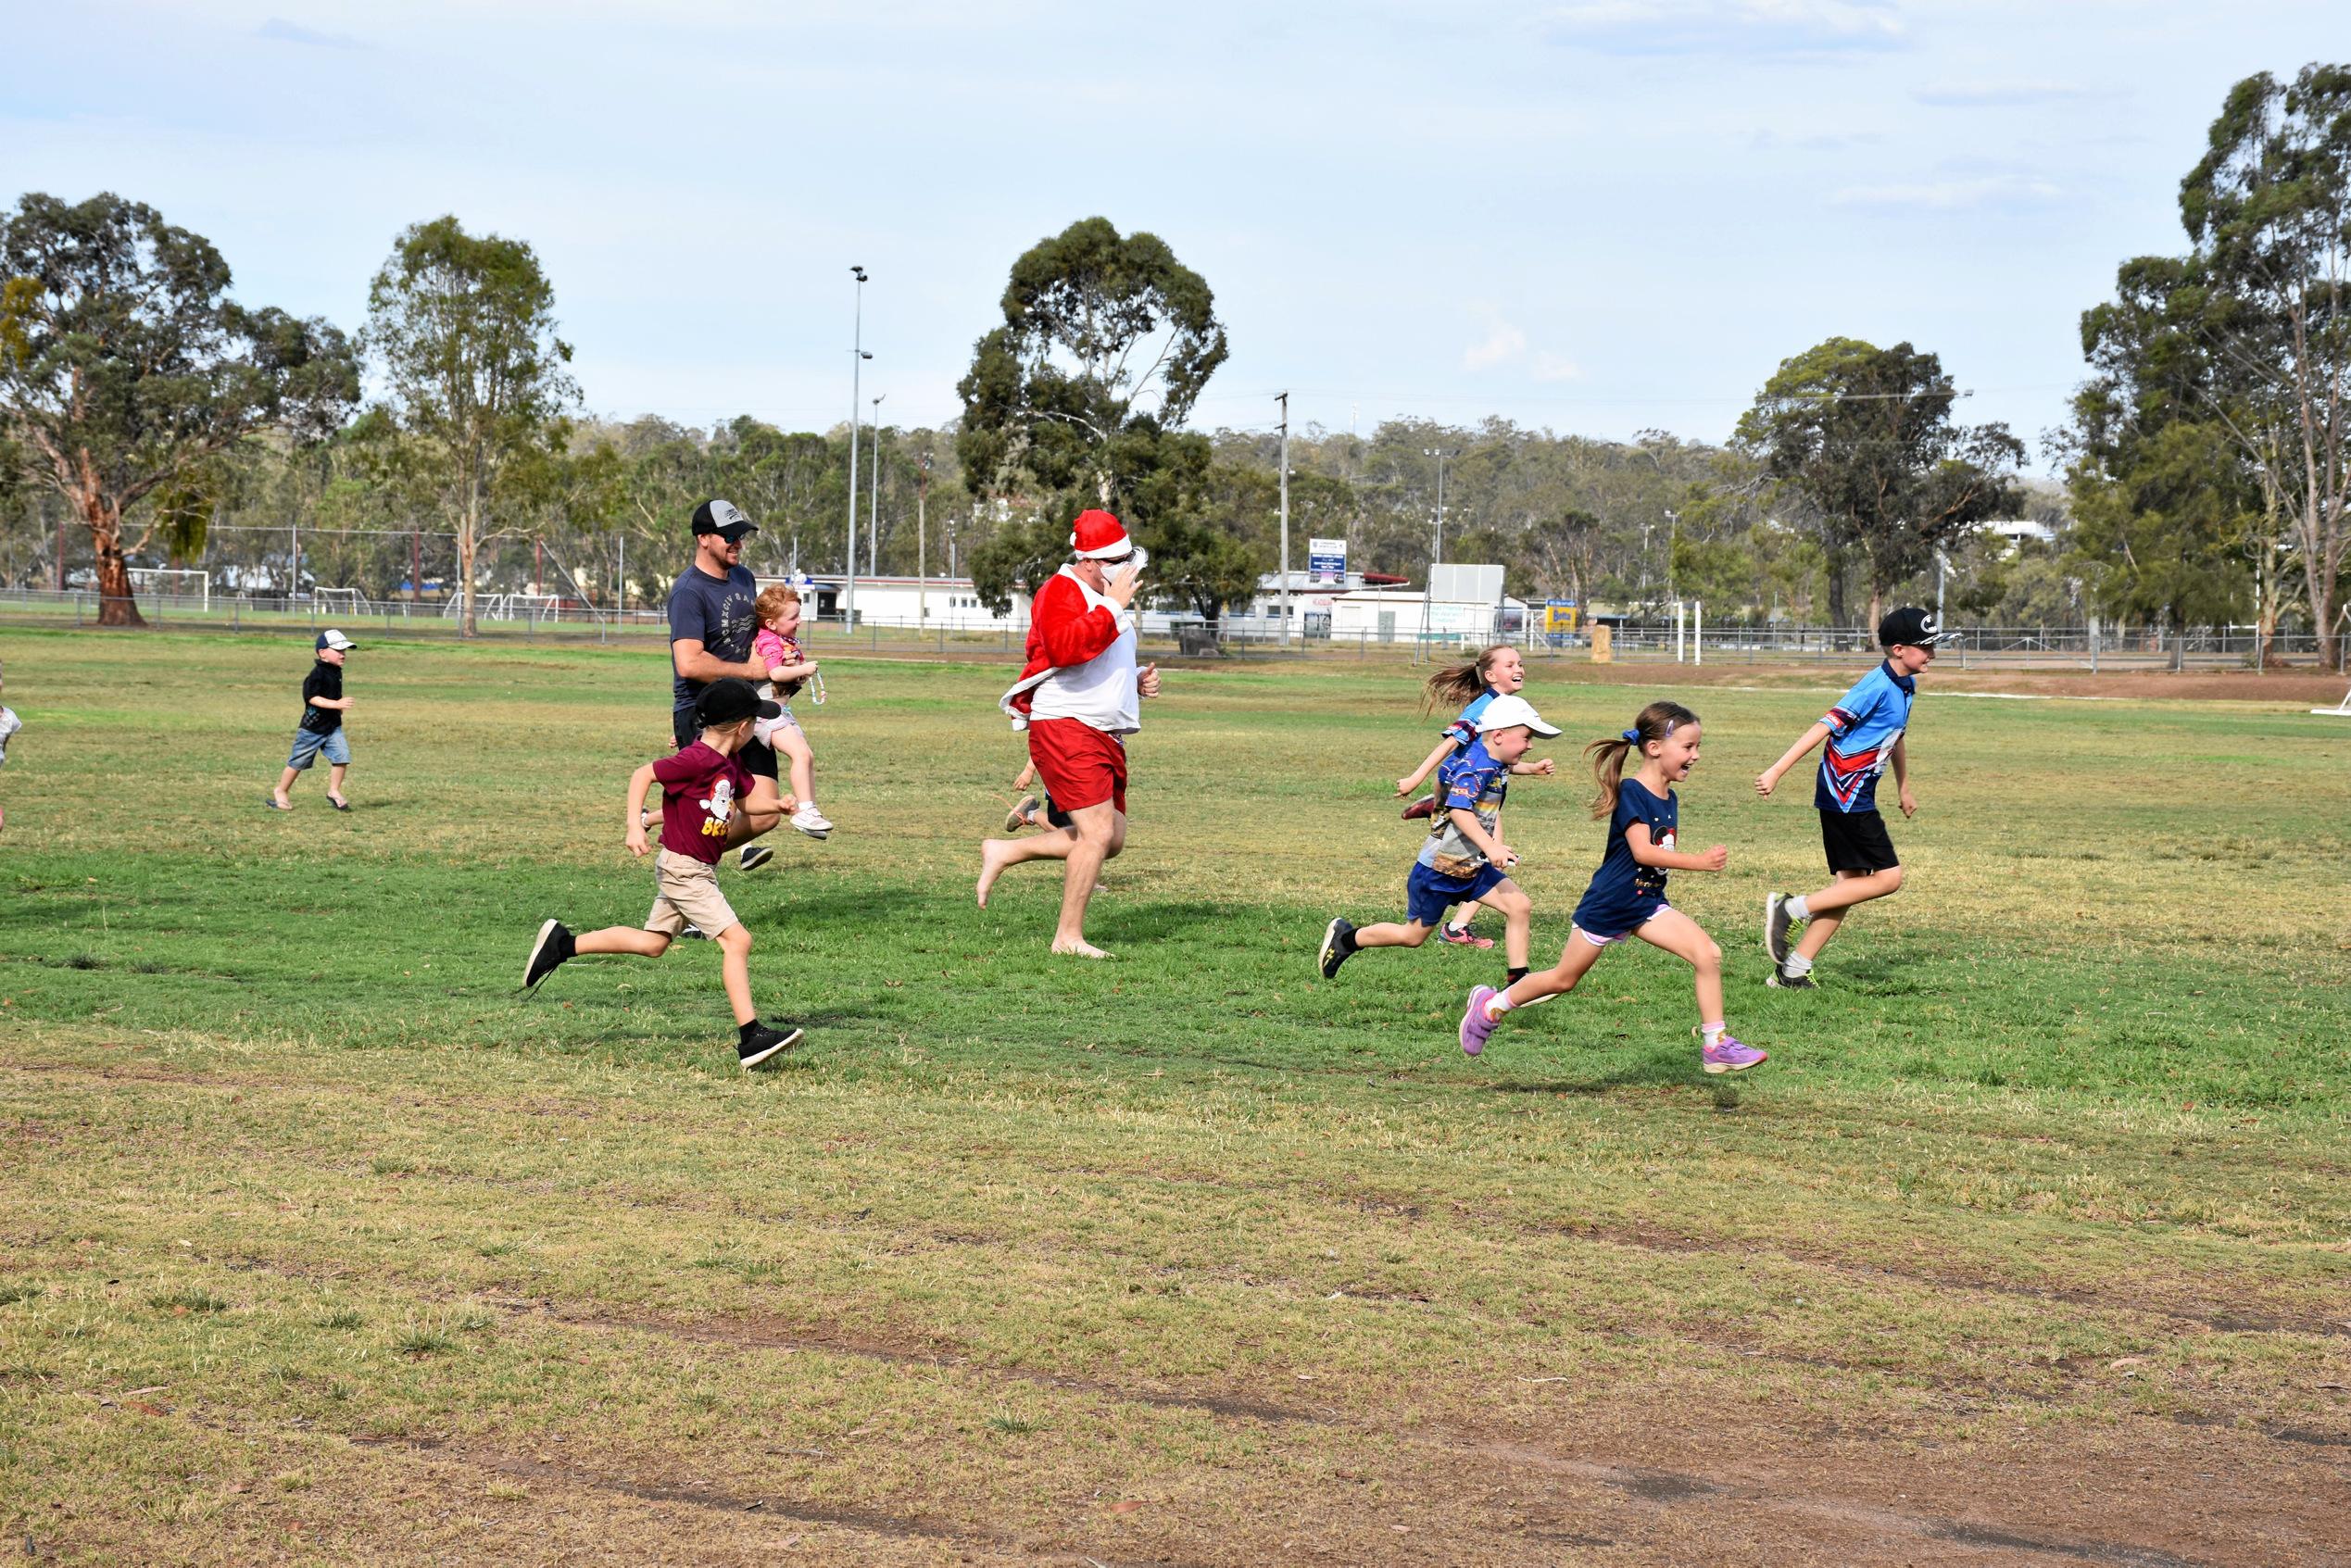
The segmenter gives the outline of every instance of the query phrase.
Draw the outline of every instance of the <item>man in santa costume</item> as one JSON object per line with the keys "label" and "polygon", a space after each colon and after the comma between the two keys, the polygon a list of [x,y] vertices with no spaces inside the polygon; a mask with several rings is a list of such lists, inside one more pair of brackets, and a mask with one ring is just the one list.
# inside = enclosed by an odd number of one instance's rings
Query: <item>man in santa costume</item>
{"label": "man in santa costume", "polygon": [[1071,541],[1075,556],[1033,596],[1025,669],[999,704],[1017,728],[1025,727],[1030,757],[1055,806],[1069,815],[1073,824],[1029,839],[985,839],[976,895],[983,909],[997,877],[1009,866],[1042,858],[1065,861],[1063,897],[1052,951],[1092,958],[1108,956],[1084,939],[1084,917],[1104,860],[1120,853],[1125,839],[1126,736],[1139,730],[1139,699],[1159,695],[1156,665],[1138,667],[1134,597],[1144,558],[1119,521],[1106,510],[1088,509],[1075,519]]}

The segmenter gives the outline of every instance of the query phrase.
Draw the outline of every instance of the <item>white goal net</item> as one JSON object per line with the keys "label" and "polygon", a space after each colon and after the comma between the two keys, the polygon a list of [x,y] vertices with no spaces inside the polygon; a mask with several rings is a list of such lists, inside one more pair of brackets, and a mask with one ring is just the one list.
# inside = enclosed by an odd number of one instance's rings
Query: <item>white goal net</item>
{"label": "white goal net", "polygon": [[209,609],[210,572],[202,570],[140,568],[127,569],[134,593],[150,598],[164,596],[198,599],[202,608]]}
{"label": "white goal net", "polygon": [[356,617],[368,613],[369,602],[360,589],[350,587],[319,587],[314,590],[315,602],[321,610],[330,610]]}

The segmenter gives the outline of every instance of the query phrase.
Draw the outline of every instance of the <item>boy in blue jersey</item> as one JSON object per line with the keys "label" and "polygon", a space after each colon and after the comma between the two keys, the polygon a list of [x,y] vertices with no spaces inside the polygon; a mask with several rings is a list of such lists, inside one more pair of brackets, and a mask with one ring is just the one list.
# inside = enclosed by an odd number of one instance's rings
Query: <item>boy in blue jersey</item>
{"label": "boy in blue jersey", "polygon": [[1507,873],[1519,859],[1499,834],[1509,774],[1550,772],[1550,763],[1524,761],[1535,735],[1556,736],[1560,730],[1546,723],[1522,696],[1496,696],[1479,716],[1476,740],[1443,762],[1440,771],[1441,809],[1407,877],[1407,921],[1357,927],[1341,916],[1329,921],[1318,956],[1319,972],[1331,980],[1347,959],[1363,947],[1423,946],[1452,905],[1483,902],[1505,916],[1505,957],[1510,982],[1527,973],[1531,903]]}
{"label": "boy in blue jersey", "polygon": [[[1905,735],[1916,693],[1916,677],[1933,662],[1935,645],[1946,638],[1932,613],[1907,606],[1887,614],[1877,630],[1886,659],[1863,678],[1779,759],[1757,777],[1756,790],[1766,797],[1791,766],[1826,741],[1815,792],[1831,883],[1828,888],[1803,896],[1767,895],[1765,916],[1765,947],[1775,967],[1767,984],[1778,988],[1814,989],[1811,970],[1820,951],[1836,934],[1849,907],[1897,892],[1905,877],[1876,804],[1878,778],[1891,766],[1905,817],[1915,816],[1917,803],[1909,786]],[[1801,922],[1806,928],[1792,948],[1788,940],[1791,926]]]}

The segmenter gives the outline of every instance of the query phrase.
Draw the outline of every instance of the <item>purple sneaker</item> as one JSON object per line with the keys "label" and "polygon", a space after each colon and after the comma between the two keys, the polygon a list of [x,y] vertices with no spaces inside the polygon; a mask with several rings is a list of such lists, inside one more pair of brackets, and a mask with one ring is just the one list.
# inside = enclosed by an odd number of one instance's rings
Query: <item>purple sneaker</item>
{"label": "purple sneaker", "polygon": [[1702,1060],[1705,1073],[1716,1074],[1742,1072],[1768,1060],[1766,1052],[1746,1045],[1726,1034],[1717,1044],[1702,1047]]}
{"label": "purple sneaker", "polygon": [[1492,987],[1481,985],[1472,987],[1458,1033],[1460,1047],[1466,1056],[1477,1057],[1481,1053],[1495,1025],[1488,1015],[1486,1003],[1499,993]]}

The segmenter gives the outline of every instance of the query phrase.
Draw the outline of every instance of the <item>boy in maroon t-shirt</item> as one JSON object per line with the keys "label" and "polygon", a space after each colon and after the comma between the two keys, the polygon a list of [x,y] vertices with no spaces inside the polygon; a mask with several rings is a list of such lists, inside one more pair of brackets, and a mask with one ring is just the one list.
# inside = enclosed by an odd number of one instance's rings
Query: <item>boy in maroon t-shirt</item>
{"label": "boy in maroon t-shirt", "polygon": [[779,717],[780,706],[761,700],[748,682],[727,677],[709,684],[698,696],[695,709],[700,734],[695,743],[637,769],[627,785],[625,847],[640,858],[649,850],[642,808],[648,788],[657,782],[662,785],[660,851],[656,861],[657,897],[642,928],[617,926],[575,935],[557,919],[545,922],[525,965],[524,988],[531,991],[565,960],[586,954],[661,955],[690,922],[722,947],[723,985],[739,1028],[738,1060],[746,1069],[759,1068],[803,1039],[799,1027],[774,1028],[760,1022],[752,1003],[748,964],[753,940],[719,890],[714,868],[728,847],[775,826],[781,809],[755,814],[748,804],[753,780],[738,756],[757,719]]}

